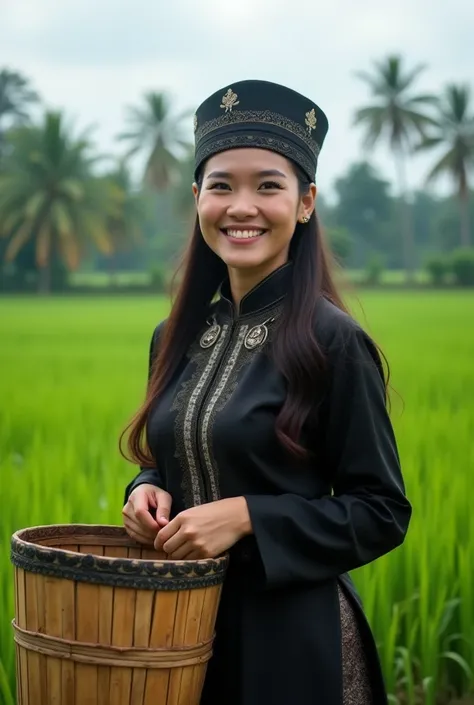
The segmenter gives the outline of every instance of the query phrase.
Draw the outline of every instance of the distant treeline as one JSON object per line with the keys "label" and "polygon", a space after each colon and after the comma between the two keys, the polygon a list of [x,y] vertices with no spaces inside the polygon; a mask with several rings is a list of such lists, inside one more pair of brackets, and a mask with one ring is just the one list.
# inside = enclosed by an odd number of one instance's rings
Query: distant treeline
{"label": "distant treeline", "polygon": [[[100,155],[90,133],[75,134],[63,113],[48,110],[27,77],[7,67],[0,71],[0,292],[33,288],[43,292],[67,288],[71,271],[152,271],[154,283],[165,282],[190,229],[195,210],[191,191],[193,158],[190,139],[193,110],[177,115],[167,93],[148,92],[139,106],[128,109],[126,129],[116,139],[123,148],[116,157]],[[400,56],[390,56],[374,64],[370,73],[357,73],[370,89],[370,102],[354,113],[354,127],[363,129],[364,154],[384,141],[391,147],[397,168],[396,189],[366,160],[352,164],[334,183],[336,201],[330,204],[319,194],[316,207],[328,238],[341,262],[349,268],[367,269],[367,279],[374,283],[383,269],[404,269],[409,284],[416,270],[428,266],[432,281],[462,283],[474,278],[474,255],[471,248],[474,208],[468,183],[474,167],[474,115],[469,85],[448,84],[437,97],[415,89],[424,67],[407,68]],[[408,162],[420,152],[432,151],[434,156],[425,187],[408,194],[404,177]],[[427,188],[440,175],[449,176],[453,185],[452,197],[436,198]],[[140,153],[146,165],[139,184],[132,180],[130,162]],[[41,107],[41,118],[32,119]]]}

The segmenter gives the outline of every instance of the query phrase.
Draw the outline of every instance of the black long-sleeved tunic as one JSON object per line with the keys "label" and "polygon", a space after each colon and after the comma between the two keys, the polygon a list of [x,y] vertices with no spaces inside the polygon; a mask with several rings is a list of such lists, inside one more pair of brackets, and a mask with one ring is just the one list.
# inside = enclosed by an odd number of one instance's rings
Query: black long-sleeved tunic
{"label": "black long-sleeved tunic", "polygon": [[[266,352],[294,274],[291,261],[274,272],[244,297],[236,314],[226,284],[212,310],[212,319],[221,329],[205,325],[148,418],[147,436],[157,467],[143,470],[126,488],[125,499],[138,484],[148,482],[164,488],[173,498],[172,516],[191,506],[231,496],[246,496],[253,532],[230,549],[230,563],[217,619],[214,653],[208,667],[202,705],[383,705],[387,702],[377,650],[356,589],[347,572],[373,561],[402,544],[411,518],[411,506],[406,496],[395,438],[387,410],[379,356],[371,339],[353,319],[322,297],[318,305],[314,332],[326,356],[328,380],[318,404],[318,423],[303,429],[304,442],[313,453],[307,462],[294,463],[278,442],[274,423],[286,395],[286,382]],[[152,356],[158,343],[161,323],[152,339]],[[261,325],[267,322],[268,337],[263,343]]]}

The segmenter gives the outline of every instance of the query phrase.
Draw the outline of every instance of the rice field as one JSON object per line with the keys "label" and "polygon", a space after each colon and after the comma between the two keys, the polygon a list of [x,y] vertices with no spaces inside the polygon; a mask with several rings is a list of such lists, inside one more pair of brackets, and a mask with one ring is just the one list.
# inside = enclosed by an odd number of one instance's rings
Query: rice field
{"label": "rice field", "polygon": [[[393,553],[353,574],[376,636],[392,703],[442,705],[474,691],[474,520],[472,487],[474,476],[474,293],[454,292],[374,292],[361,294],[363,309],[356,303],[354,311],[382,346],[390,361],[393,387],[392,416],[397,433],[408,493],[415,509],[406,543]],[[153,326],[166,315],[167,301],[150,298],[73,298],[68,299],[0,298],[0,605],[0,705],[14,705],[14,653],[11,624],[14,611],[12,574],[9,557],[10,535],[20,527],[55,523],[120,523],[124,485],[136,471],[118,455],[117,435],[144,392],[149,339]]]}

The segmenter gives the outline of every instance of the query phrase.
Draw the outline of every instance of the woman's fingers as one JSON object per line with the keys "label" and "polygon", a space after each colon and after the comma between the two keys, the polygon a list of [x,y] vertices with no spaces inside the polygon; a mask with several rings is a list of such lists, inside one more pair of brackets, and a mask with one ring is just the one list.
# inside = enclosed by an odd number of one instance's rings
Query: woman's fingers
{"label": "woman's fingers", "polygon": [[155,525],[155,527],[151,529],[141,523],[136,517],[132,515],[133,516],[124,516],[124,524],[128,523],[134,530],[148,538],[153,541],[154,541],[159,527]]}
{"label": "woman's fingers", "polygon": [[172,502],[172,499],[170,494],[161,490],[158,490],[155,496],[157,505],[156,514],[156,519],[160,526],[165,526],[169,522]]}
{"label": "woman's fingers", "polygon": [[141,525],[136,522],[129,519],[125,519],[124,524],[127,533],[135,539],[142,543],[149,545],[153,545],[156,534],[151,533],[143,531]]}
{"label": "woman's fingers", "polygon": [[187,543],[184,543],[174,550],[169,551],[164,549],[170,559],[175,560],[183,560],[195,550],[191,544]]}
{"label": "woman's fingers", "polygon": [[158,525],[151,515],[150,510],[150,504],[148,496],[145,492],[138,492],[139,487],[135,492],[131,494],[128,501],[122,511],[123,516],[126,517],[132,518],[139,522],[145,530],[156,531],[158,530]]}
{"label": "woman's fingers", "polygon": [[195,548],[189,540],[184,534],[183,530],[180,530],[177,532],[162,544],[162,548],[167,554],[171,555],[175,555],[177,551],[180,551],[184,546],[188,545],[187,551]]}
{"label": "woman's fingers", "polygon": [[[190,551],[183,555],[182,556],[179,560],[198,560],[203,558],[202,554],[201,556],[199,552],[200,551],[193,550],[191,549]],[[171,556],[172,559],[174,559],[174,556]]]}

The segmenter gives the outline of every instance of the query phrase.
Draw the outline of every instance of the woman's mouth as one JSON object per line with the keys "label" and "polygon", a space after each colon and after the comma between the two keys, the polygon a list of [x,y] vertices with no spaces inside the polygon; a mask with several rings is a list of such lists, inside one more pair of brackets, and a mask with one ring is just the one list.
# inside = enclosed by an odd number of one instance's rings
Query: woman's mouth
{"label": "woman's mouth", "polygon": [[221,232],[228,238],[232,240],[245,241],[255,240],[262,235],[268,231],[265,229],[243,229],[221,228]]}

